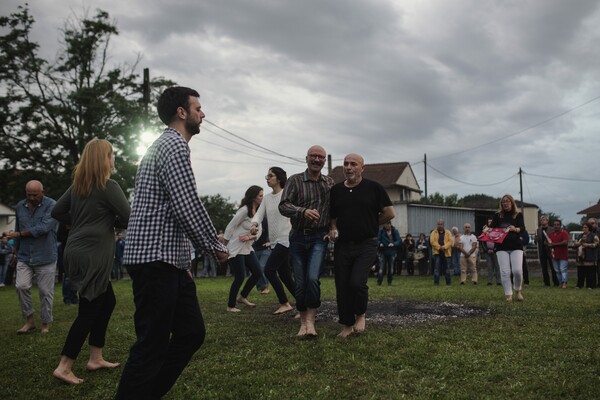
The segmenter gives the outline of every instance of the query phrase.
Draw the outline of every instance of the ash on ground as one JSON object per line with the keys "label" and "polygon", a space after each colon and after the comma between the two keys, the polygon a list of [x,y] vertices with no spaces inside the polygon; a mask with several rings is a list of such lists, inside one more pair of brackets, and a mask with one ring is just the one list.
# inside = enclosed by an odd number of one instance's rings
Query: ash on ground
{"label": "ash on ground", "polygon": [[[426,322],[449,320],[449,319],[471,317],[479,317],[491,314],[491,310],[487,309],[446,302],[437,303],[431,302],[419,302],[400,300],[394,300],[392,301],[369,301],[367,312],[367,323],[372,324],[407,327]],[[337,306],[335,302],[329,301],[324,301],[318,311],[318,319],[325,320],[338,321]]]}

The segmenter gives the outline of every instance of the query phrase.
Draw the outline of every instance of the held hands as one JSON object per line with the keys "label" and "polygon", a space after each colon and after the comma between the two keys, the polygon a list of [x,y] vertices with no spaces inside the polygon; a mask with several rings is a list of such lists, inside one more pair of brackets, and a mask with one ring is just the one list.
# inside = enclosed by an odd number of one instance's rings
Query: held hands
{"label": "held hands", "polygon": [[338,236],[338,232],[337,229],[330,229],[328,233],[324,238],[326,240],[328,240],[334,243]]}
{"label": "held hands", "polygon": [[256,235],[258,233],[258,229],[257,225],[255,225],[253,224],[250,230],[250,234],[252,235]]}
{"label": "held hands", "polygon": [[227,252],[216,251],[217,260],[219,264],[223,265],[227,263],[229,255],[229,253]]}
{"label": "held hands", "polygon": [[251,240],[253,240],[257,237],[254,235],[246,234],[244,235],[240,235],[239,238],[240,241],[245,242]]}

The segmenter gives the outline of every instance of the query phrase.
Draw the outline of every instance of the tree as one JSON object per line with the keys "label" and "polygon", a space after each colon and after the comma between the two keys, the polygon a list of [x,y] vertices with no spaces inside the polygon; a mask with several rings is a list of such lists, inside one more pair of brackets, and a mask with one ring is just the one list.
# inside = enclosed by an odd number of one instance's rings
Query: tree
{"label": "tree", "polygon": [[224,230],[234,215],[237,210],[237,205],[229,202],[229,198],[225,198],[218,194],[216,195],[209,195],[201,196],[201,200],[209,214],[214,225],[217,230]]}
{"label": "tree", "polygon": [[[117,170],[113,177],[126,192],[132,189],[136,169],[138,137],[145,127],[158,122],[147,120],[142,99],[141,83],[134,72],[139,61],[139,57],[132,66],[112,66],[108,63],[110,38],[119,32],[106,11],[98,10],[93,18],[68,19],[62,32],[63,43],[56,60],[52,63],[38,56],[39,45],[29,39],[34,20],[26,6],[19,6],[17,12],[0,18],[0,50],[0,182],[0,202],[12,205],[22,198],[26,181],[30,179],[38,179],[42,181],[49,196],[56,198],[62,194],[70,184],[72,171],[86,143],[93,138],[107,139],[113,144]],[[152,97],[156,98],[162,87],[173,83],[159,79],[151,81]]]}
{"label": "tree", "polygon": [[435,192],[435,193],[429,196],[423,200],[420,201],[426,204],[438,205],[447,206],[453,207],[458,206],[458,194],[452,194],[445,196],[439,192]]}
{"label": "tree", "polygon": [[489,209],[497,209],[500,202],[499,198],[494,197],[484,194],[474,194],[470,195],[467,195],[460,199],[459,204],[462,207],[472,208]]}

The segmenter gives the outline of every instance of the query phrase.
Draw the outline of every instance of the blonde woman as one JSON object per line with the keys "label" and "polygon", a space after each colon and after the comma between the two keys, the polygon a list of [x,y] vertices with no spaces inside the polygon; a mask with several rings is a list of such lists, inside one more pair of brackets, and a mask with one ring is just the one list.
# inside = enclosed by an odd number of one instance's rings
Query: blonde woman
{"label": "blonde woman", "polygon": [[59,364],[52,374],[55,378],[70,384],[78,384],[84,381],[73,374],[72,367],[88,335],[90,356],[86,368],[90,371],[106,368],[115,368],[120,365],[104,360],[102,352],[104,346],[107,327],[116,302],[110,281],[115,249],[114,227],[126,227],[130,213],[130,206],[121,188],[110,176],[114,166],[114,155],[112,146],[108,141],[101,139],[93,139],[85,146],[79,162],[75,167],[72,185],[57,202],[52,212],[52,217],[63,223],[71,226],[64,252],[64,265],[73,286],[79,293],[79,305],[78,314],[70,329],[63,347]]}
{"label": "blonde woman", "polygon": [[505,194],[501,200],[499,210],[493,217],[492,221],[489,227],[494,228],[502,228],[506,230],[507,234],[503,242],[496,244],[496,252],[501,276],[501,280],[506,300],[510,302],[513,300],[513,283],[511,283],[511,271],[514,278],[514,289],[518,301],[524,301],[522,293],[523,275],[523,247],[520,235],[525,229],[523,216],[518,210],[514,199],[510,194]]}

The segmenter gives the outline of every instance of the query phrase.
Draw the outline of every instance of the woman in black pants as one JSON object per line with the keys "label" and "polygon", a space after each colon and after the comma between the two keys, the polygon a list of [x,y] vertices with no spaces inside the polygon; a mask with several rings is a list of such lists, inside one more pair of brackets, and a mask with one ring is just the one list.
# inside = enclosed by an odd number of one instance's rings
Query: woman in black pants
{"label": "woman in black pants", "polygon": [[[251,219],[255,214],[262,201],[263,195],[263,188],[254,185],[247,189],[244,197],[241,202],[241,206],[226,228],[224,235],[229,253],[229,257],[231,268],[234,278],[230,289],[227,310],[229,312],[240,312],[241,310],[236,307],[236,302],[243,304],[249,307],[255,307],[256,305],[247,300],[247,297],[262,275],[259,262],[252,247],[252,243],[260,236],[261,232],[260,228],[255,231],[257,233],[251,233],[252,228]],[[247,267],[251,273],[238,298],[238,292],[244,281],[246,269]]]}
{"label": "woman in black pants", "polygon": [[102,352],[105,342],[105,336],[109,320],[116,303],[110,280],[115,250],[115,228],[126,228],[130,213],[130,206],[122,190],[116,182],[109,179],[114,166],[114,156],[112,146],[107,140],[93,139],[85,147],[73,175],[73,185],[58,199],[51,216],[60,222],[72,226],[64,250],[64,267],[73,288],[77,290],[79,295],[79,304],[78,315],[71,327],[65,342],[58,367],[52,372],[55,378],[70,384],[78,384],[84,381],[73,374],[72,367],[88,334],[90,355],[86,368],[91,371],[103,368],[114,368],[120,365],[104,360]]}
{"label": "woman in black pants", "polygon": [[281,167],[271,167],[265,177],[268,186],[272,189],[272,193],[266,194],[256,214],[252,219],[254,233],[258,227],[266,216],[268,226],[269,238],[272,247],[272,251],[266,263],[265,270],[265,274],[272,286],[278,298],[280,306],[273,314],[278,315],[291,311],[293,308],[290,304],[283,285],[284,285],[293,296],[294,292],[294,283],[288,261],[289,255],[289,233],[291,229],[291,224],[289,218],[285,217],[280,213],[278,208],[287,178],[286,172]]}

